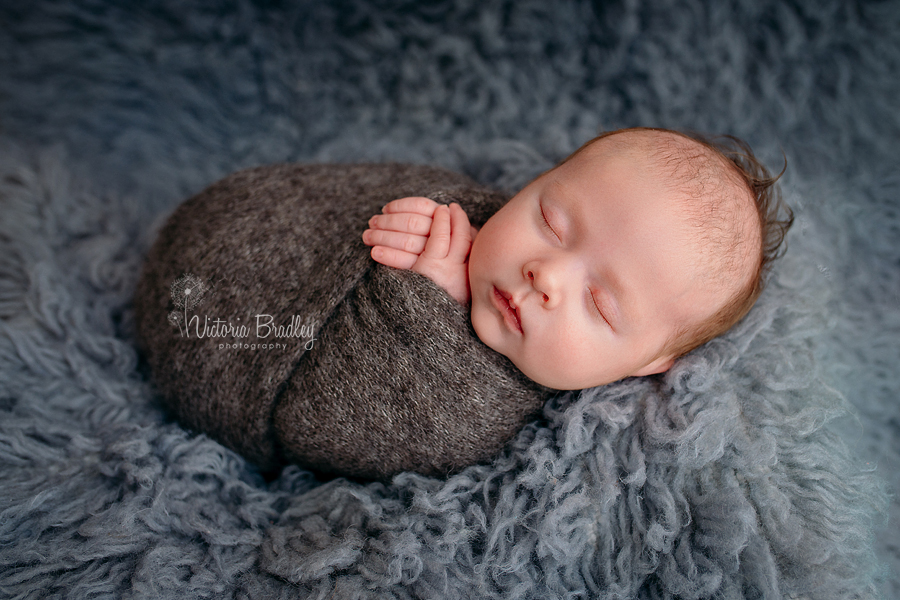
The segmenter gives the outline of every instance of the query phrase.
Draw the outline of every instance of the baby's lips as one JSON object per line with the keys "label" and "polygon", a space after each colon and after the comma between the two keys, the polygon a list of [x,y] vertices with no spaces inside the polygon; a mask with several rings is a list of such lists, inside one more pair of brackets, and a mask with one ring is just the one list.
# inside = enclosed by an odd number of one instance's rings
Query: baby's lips
{"label": "baby's lips", "polygon": [[522,324],[522,318],[520,310],[520,307],[515,304],[511,297],[509,300],[510,307],[515,315],[516,320],[518,324],[519,329],[524,333],[524,328]]}
{"label": "baby's lips", "polygon": [[509,307],[512,311],[521,328],[521,315],[519,309],[519,307],[516,303],[512,295],[501,291],[501,293],[504,297],[509,305]]}
{"label": "baby's lips", "polygon": [[520,314],[515,304],[511,294],[500,289],[494,286],[495,293],[503,300],[497,300],[497,306],[501,313],[504,320],[511,329],[515,329],[520,333],[524,333],[522,326]]}

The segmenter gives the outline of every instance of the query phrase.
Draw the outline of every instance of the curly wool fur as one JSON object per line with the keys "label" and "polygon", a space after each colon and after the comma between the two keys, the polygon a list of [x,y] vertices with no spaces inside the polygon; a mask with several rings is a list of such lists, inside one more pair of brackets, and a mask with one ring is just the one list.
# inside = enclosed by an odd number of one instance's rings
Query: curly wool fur
{"label": "curly wool fur", "polygon": [[[277,4],[237,0],[208,10],[208,3],[159,0],[133,4],[41,0],[0,6],[0,125],[0,597],[186,598],[852,598],[897,597],[896,524],[879,527],[879,558],[891,568],[879,581],[870,532],[885,498],[872,471],[876,468],[896,487],[900,339],[897,187],[898,7],[896,3],[787,3],[776,0],[588,2],[305,2]],[[221,176],[245,166],[285,161],[407,161],[441,164],[495,187],[517,188],[599,130],[635,123],[739,134],[780,166],[779,143],[788,155],[787,193],[799,216],[789,251],[760,303],[736,330],[682,360],[667,377],[625,382],[556,399],[492,464],[473,467],[445,480],[402,473],[386,485],[321,480],[293,466],[271,481],[223,445],[167,421],[136,354],[131,299],[153,220]],[[847,407],[850,401],[858,420],[836,428]]]}

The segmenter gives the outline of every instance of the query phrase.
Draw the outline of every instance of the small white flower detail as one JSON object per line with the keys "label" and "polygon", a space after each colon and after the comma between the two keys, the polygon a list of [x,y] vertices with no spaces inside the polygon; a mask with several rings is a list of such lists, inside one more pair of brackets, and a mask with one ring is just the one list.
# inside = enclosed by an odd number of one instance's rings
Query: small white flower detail
{"label": "small white flower detail", "polygon": [[207,292],[211,289],[209,285],[200,278],[191,273],[186,273],[172,283],[171,288],[171,295],[176,307],[188,310],[192,309],[200,303]]}
{"label": "small white flower detail", "polygon": [[184,330],[182,333],[180,324],[177,320],[181,317],[174,311],[168,315],[168,319],[170,323],[178,324],[182,336],[187,335],[189,331],[188,326],[188,318],[187,313],[202,302],[207,293],[213,288],[199,277],[191,273],[185,273],[171,284],[171,296],[176,308],[183,310]]}
{"label": "small white flower detail", "polygon": [[181,314],[177,311],[173,311],[168,314],[167,320],[171,324],[177,326],[182,337],[184,337],[184,332],[181,327]]}

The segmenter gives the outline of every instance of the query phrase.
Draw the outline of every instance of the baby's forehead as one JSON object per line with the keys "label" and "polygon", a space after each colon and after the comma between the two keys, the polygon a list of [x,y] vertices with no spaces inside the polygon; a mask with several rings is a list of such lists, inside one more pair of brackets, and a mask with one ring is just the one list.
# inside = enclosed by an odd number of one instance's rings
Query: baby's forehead
{"label": "baby's forehead", "polygon": [[677,132],[653,130],[627,130],[599,138],[586,148],[586,159],[592,163],[618,158],[624,158],[639,165],[638,173],[658,182],[679,199],[684,208],[703,213],[712,212],[717,213],[728,207],[732,219],[753,221],[757,219],[751,190],[735,165],[725,156],[713,147]]}
{"label": "baby's forehead", "polygon": [[598,139],[586,149],[589,161],[602,161],[621,156],[640,165],[638,172],[651,177],[671,193],[667,194],[696,244],[698,265],[710,275],[717,274],[721,276],[746,269],[738,266],[761,247],[759,216],[751,190],[735,165],[724,155],[712,147],[677,132],[650,130],[626,130]]}

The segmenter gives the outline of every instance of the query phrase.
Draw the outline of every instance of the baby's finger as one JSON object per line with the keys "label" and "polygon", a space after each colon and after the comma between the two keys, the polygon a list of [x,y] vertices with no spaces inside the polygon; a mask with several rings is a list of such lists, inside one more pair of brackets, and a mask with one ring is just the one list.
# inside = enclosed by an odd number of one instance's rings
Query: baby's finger
{"label": "baby's finger", "polygon": [[405,197],[390,202],[382,208],[382,212],[386,214],[391,213],[402,213],[407,212],[420,214],[429,218],[433,217],[434,212],[438,205],[435,201],[425,197]]}
{"label": "baby's finger", "polygon": [[424,248],[422,255],[431,258],[441,259],[446,257],[451,245],[451,221],[448,207],[444,206],[439,206],[435,211],[431,231]]}
{"label": "baby's finger", "polygon": [[456,203],[451,203],[449,211],[450,221],[450,225],[452,233],[450,240],[447,256],[459,262],[464,262],[470,251],[473,238],[473,229],[464,210]]}
{"label": "baby's finger", "polygon": [[417,254],[412,254],[398,249],[381,246],[374,246],[370,252],[371,256],[376,262],[392,267],[400,269],[410,269],[415,264],[419,257]]}
{"label": "baby's finger", "polygon": [[363,232],[363,242],[370,246],[383,246],[392,248],[417,255],[423,251],[427,240],[426,236],[422,236],[398,232],[368,229]]}
{"label": "baby's finger", "polygon": [[431,230],[432,222],[432,218],[416,213],[405,212],[403,213],[391,213],[376,215],[370,218],[368,224],[371,229],[375,229],[405,233],[416,235],[427,236]]}

